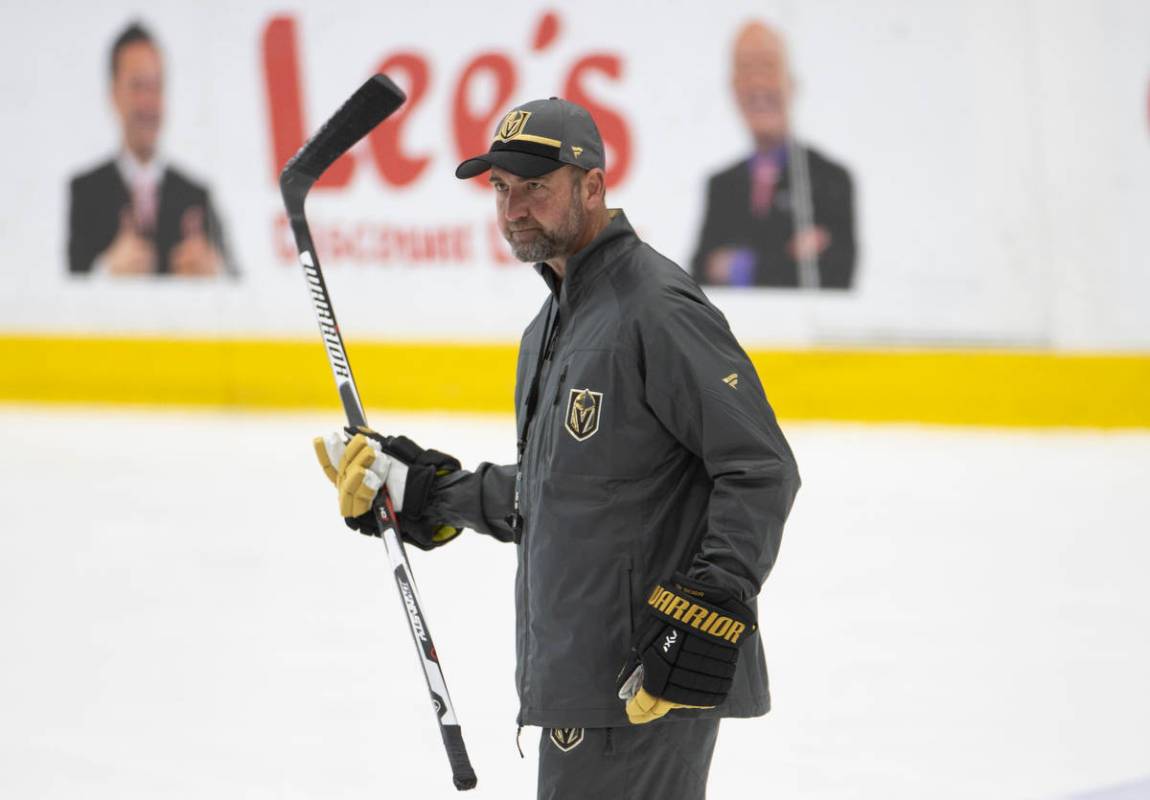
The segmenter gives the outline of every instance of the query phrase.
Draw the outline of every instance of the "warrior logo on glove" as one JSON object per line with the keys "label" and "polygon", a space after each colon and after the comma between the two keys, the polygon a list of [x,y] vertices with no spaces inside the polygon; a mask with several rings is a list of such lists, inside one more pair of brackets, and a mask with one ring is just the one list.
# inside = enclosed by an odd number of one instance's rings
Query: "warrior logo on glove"
{"label": "warrior logo on glove", "polygon": [[[661,586],[656,586],[648,600],[648,605],[653,609],[671,619],[696,629],[702,633],[736,644],[746,628],[746,624],[708,606],[696,603],[691,600]],[[677,637],[677,630],[670,635],[667,650]]]}

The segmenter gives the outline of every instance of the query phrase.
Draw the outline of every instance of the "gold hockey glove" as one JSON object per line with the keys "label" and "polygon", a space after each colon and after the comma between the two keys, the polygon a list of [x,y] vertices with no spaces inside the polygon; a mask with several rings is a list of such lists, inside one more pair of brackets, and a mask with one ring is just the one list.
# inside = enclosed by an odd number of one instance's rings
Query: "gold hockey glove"
{"label": "gold hockey glove", "polygon": [[660,718],[675,708],[711,708],[723,702],[731,689],[740,644],[757,629],[754,612],[727,592],[675,574],[672,579],[655,586],[647,601],[647,621],[636,638],[631,658],[620,674],[620,698],[627,702],[626,710],[630,723],[641,724]]}
{"label": "gold hockey glove", "polygon": [[380,535],[381,531],[373,507],[381,487],[386,486],[399,522],[399,527],[404,540],[422,549],[431,549],[447,543],[461,532],[460,528],[427,517],[436,479],[460,469],[459,461],[435,450],[425,450],[404,436],[385,437],[367,428],[355,430],[348,428],[349,441],[338,433],[315,439],[313,445],[322,470],[337,488],[340,512],[348,526],[366,535]]}

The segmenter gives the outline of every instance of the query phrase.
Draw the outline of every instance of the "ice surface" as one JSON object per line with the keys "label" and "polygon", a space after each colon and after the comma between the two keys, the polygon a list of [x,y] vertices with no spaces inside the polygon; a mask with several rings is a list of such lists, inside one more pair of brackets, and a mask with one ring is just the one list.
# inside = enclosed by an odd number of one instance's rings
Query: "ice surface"
{"label": "ice surface", "polygon": [[[382,545],[345,529],[311,451],[310,438],[339,426],[339,413],[291,415],[53,409],[0,407],[0,642],[0,796],[16,798],[451,798],[455,793]],[[787,425],[805,481],[760,605],[776,708],[766,719],[724,722],[712,772],[711,798],[1051,798],[1144,780],[1150,773],[1150,434],[985,431],[935,428]],[[522,762],[514,745],[512,548],[470,533],[444,550],[410,555],[480,782],[476,797],[533,798],[536,730],[525,731]],[[465,462],[514,460],[514,428],[509,418],[379,414],[372,423],[458,455]]]}

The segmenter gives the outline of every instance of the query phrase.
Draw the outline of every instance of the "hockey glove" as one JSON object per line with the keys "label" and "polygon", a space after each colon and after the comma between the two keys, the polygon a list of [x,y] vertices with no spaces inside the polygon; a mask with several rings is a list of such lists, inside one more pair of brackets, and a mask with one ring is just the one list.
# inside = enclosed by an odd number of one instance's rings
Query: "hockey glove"
{"label": "hockey glove", "polygon": [[741,643],[757,629],[754,612],[728,592],[701,584],[677,573],[672,579],[655,587],[647,601],[646,621],[636,639],[631,658],[621,674],[620,698],[627,701],[626,710],[630,723],[641,724],[660,718],[675,708],[710,708],[724,702],[731,687]]}
{"label": "hockey glove", "polygon": [[315,452],[324,472],[338,490],[340,511],[349,527],[366,535],[379,535],[380,531],[373,507],[380,488],[385,485],[399,521],[404,540],[426,551],[445,544],[460,533],[462,529],[430,520],[426,514],[436,478],[458,470],[461,466],[456,459],[434,450],[424,450],[406,437],[385,437],[367,428],[349,429],[350,441],[338,433],[314,440]]}

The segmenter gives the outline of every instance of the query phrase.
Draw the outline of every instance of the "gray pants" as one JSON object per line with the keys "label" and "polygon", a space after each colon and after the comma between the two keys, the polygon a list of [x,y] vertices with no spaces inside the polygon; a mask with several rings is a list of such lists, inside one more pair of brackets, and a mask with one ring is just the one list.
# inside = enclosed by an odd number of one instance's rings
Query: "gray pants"
{"label": "gray pants", "polygon": [[637,726],[578,729],[544,729],[540,741],[538,785],[538,800],[701,800],[705,798],[707,778],[719,727],[719,719],[665,720]]}

